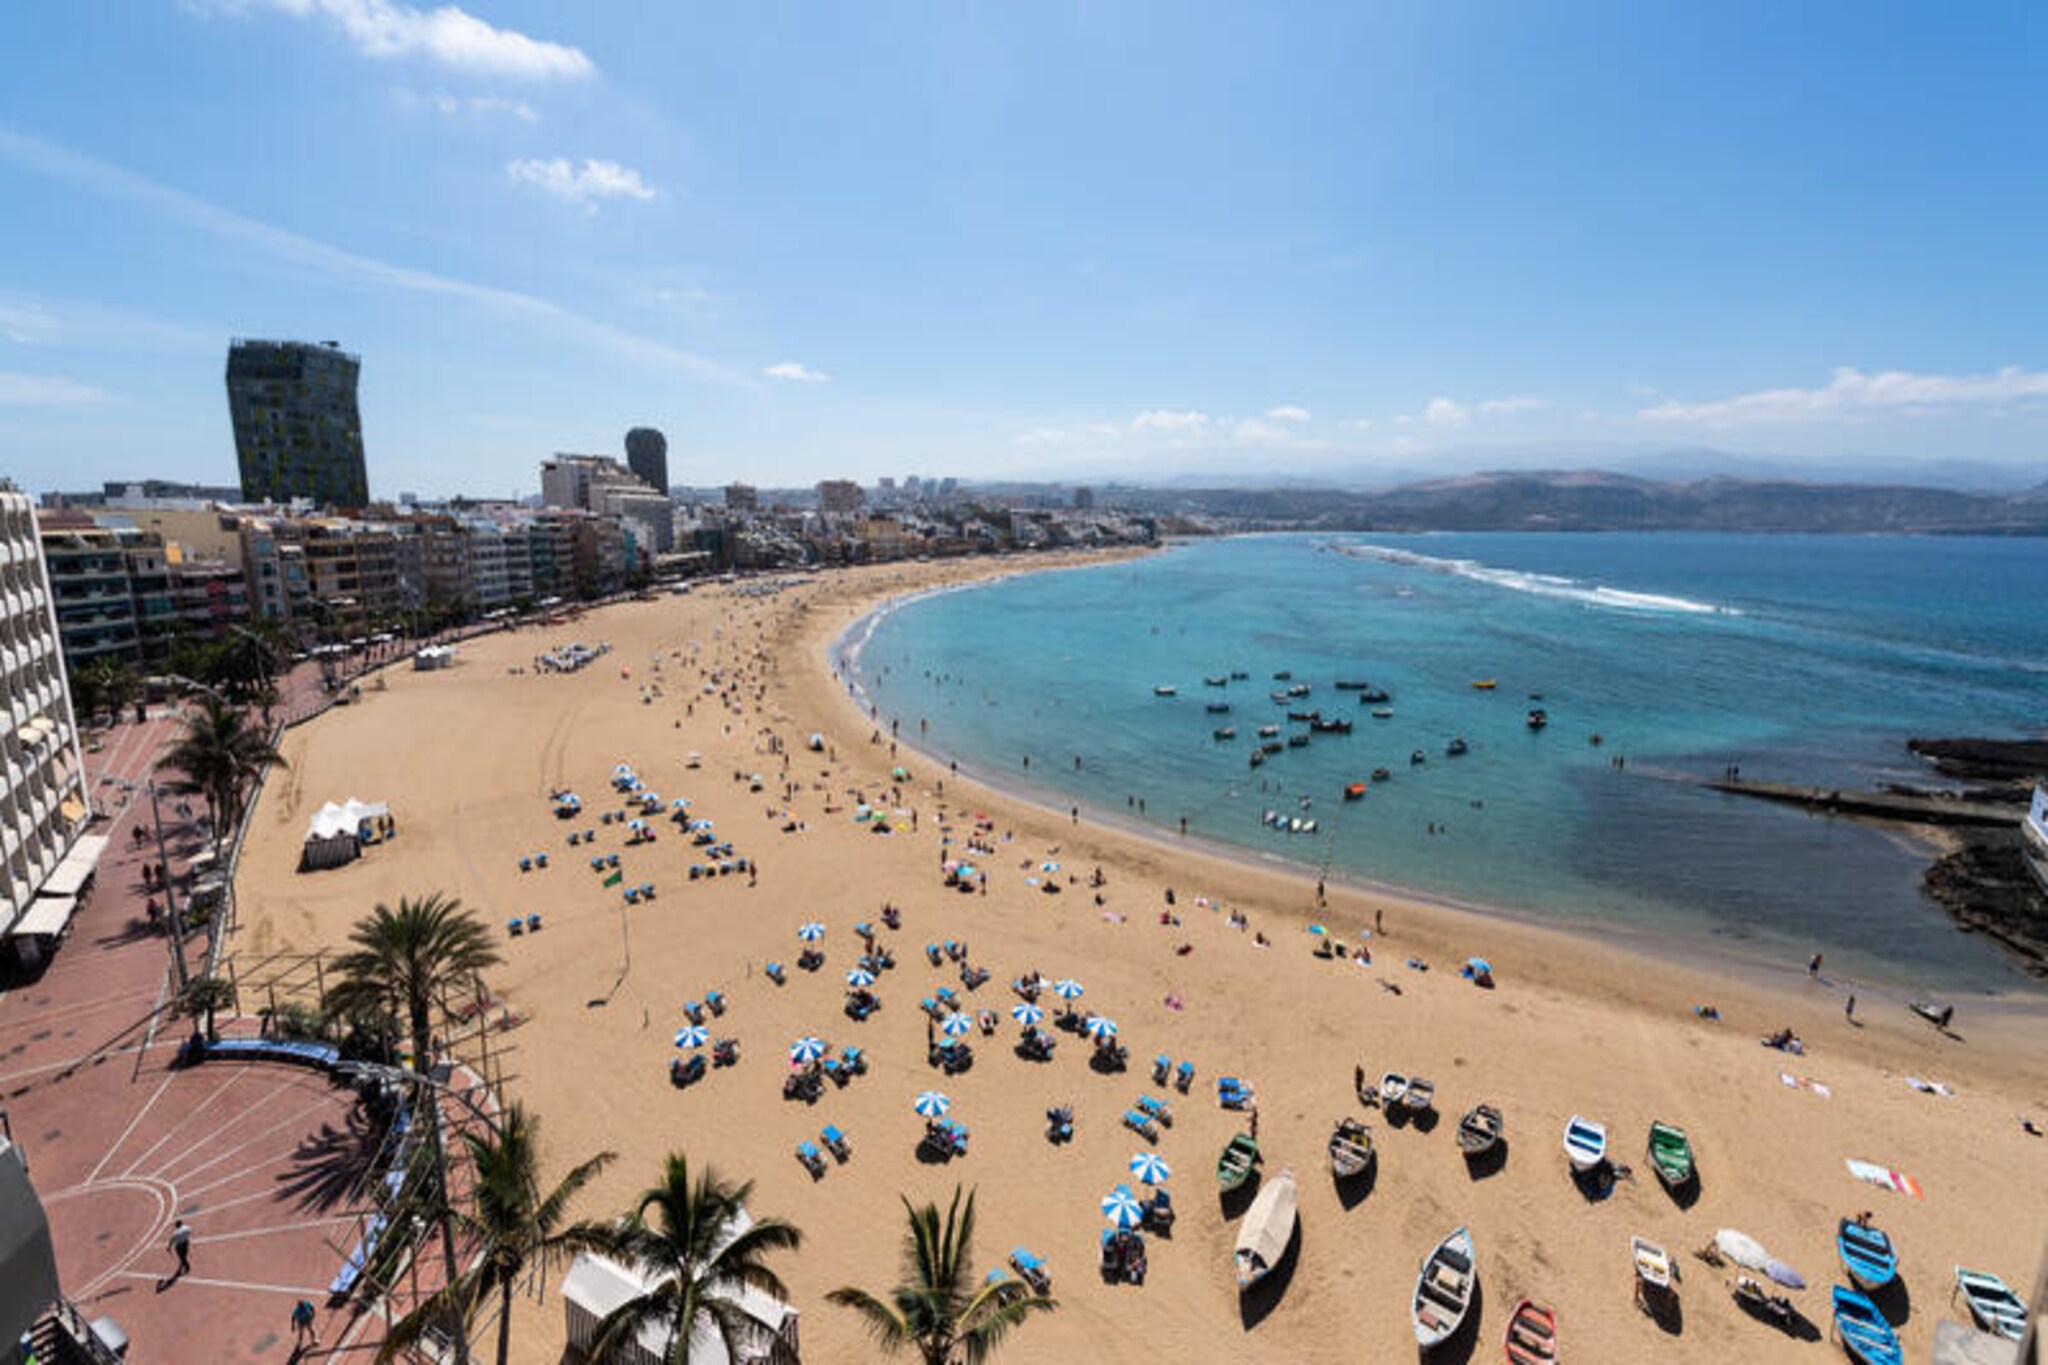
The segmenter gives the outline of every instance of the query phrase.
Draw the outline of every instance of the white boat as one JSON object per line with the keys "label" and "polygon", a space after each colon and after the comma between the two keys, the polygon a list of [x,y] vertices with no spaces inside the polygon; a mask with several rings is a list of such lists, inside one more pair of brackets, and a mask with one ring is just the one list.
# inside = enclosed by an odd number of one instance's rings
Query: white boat
{"label": "white boat", "polygon": [[1263,1183],[1241,1224],[1234,1251],[1234,1260],[1237,1283],[1241,1291],[1249,1288],[1267,1275],[1284,1253],[1293,1236],[1297,1219],[1296,1181],[1290,1167]]}
{"label": "white boat", "polygon": [[1406,1109],[1418,1113],[1428,1110],[1433,1104],[1434,1089],[1433,1082],[1421,1077],[1414,1077],[1409,1080],[1407,1088],[1400,1101]]}
{"label": "white boat", "polygon": [[1563,1142],[1564,1150],[1574,1170],[1578,1172],[1592,1171],[1606,1159],[1607,1133],[1605,1125],[1579,1115],[1573,1115],[1566,1124]]}
{"label": "white boat", "polygon": [[1382,1076],[1379,1087],[1380,1100],[1384,1108],[1391,1109],[1402,1102],[1408,1090],[1409,1082],[1405,1075],[1389,1071]]}
{"label": "white boat", "polygon": [[1162,697],[1172,697],[1177,696],[1177,687],[1169,685],[1160,685],[1153,689],[1155,696]]}
{"label": "white boat", "polygon": [[1477,1272],[1472,1239],[1468,1229],[1461,1227],[1444,1239],[1423,1262],[1415,1287],[1411,1313],[1417,1342],[1425,1349],[1440,1345],[1456,1332],[1468,1312],[1477,1283]]}
{"label": "white boat", "polygon": [[1957,1291],[1963,1295],[1975,1324],[1984,1332],[2016,1341],[2022,1337],[2026,1326],[2026,1306],[2019,1296],[1995,1274],[1968,1270],[1959,1266],[1954,1269]]}

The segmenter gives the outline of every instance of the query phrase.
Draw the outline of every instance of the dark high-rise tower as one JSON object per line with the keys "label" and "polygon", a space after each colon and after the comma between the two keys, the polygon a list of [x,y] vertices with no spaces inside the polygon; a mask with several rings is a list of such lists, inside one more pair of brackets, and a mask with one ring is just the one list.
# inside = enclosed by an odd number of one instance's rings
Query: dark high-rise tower
{"label": "dark high-rise tower", "polygon": [[625,438],[628,465],[634,474],[657,491],[667,496],[669,490],[666,456],[667,446],[665,436],[657,429],[640,427],[630,430]]}
{"label": "dark high-rise tower", "polygon": [[362,507],[369,501],[357,390],[360,360],[334,343],[241,340],[231,343],[226,377],[243,497],[250,501],[283,501],[298,497],[334,507]]}

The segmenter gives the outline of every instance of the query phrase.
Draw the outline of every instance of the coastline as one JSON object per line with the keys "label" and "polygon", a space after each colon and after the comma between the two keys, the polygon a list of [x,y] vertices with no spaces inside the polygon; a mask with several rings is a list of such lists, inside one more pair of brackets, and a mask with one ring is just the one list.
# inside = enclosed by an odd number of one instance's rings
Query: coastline
{"label": "coastline", "polygon": [[[1283,910],[1304,925],[1323,917],[1313,894],[1319,879],[1329,889],[1402,906],[1515,926],[1595,947],[1617,949],[1668,968],[1687,968],[1704,956],[1713,972],[1761,988],[1796,991],[1806,979],[1802,963],[1774,961],[1715,939],[1638,926],[1600,925],[1560,920],[1534,909],[1480,901],[1361,875],[1333,865],[1319,872],[1313,863],[1200,834],[1178,834],[1163,826],[1053,791],[1014,774],[997,774],[938,748],[899,735],[892,737],[899,748],[1000,798],[1032,809],[1043,819],[1062,823],[1075,807],[1094,826],[1151,846],[1160,857],[1191,850],[1217,862],[1287,879],[1301,895],[1297,907]],[[902,608],[937,596],[979,589],[1024,573],[1073,571],[1099,567],[1115,559],[1097,559],[1076,563],[1020,568],[874,599],[821,650],[854,723],[873,726],[885,720],[871,710],[877,705],[856,674],[860,656],[880,622]],[[2027,1018],[2048,1018],[2048,989],[2034,988],[2015,971],[2015,980],[2002,988],[1969,990],[1973,1010],[2001,1011]],[[1953,835],[1941,829],[1884,821],[1863,821],[1886,838],[1932,863],[1957,846]],[[1902,981],[1857,978],[1855,990],[1903,1006],[1917,994]]]}

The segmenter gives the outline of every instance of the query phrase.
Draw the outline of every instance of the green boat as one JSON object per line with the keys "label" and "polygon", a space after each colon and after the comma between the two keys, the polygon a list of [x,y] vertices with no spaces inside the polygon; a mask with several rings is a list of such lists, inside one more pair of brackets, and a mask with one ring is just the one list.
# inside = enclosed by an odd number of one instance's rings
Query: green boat
{"label": "green boat", "polygon": [[1685,1130],[1659,1120],[1653,1122],[1649,1130],[1648,1157],[1659,1179],[1668,1190],[1676,1191],[1693,1180],[1696,1174],[1692,1150]]}
{"label": "green boat", "polygon": [[1228,1193],[1242,1187],[1252,1175],[1260,1159],[1258,1144],[1249,1134],[1240,1133],[1231,1137],[1219,1157],[1216,1170],[1217,1179],[1221,1192]]}

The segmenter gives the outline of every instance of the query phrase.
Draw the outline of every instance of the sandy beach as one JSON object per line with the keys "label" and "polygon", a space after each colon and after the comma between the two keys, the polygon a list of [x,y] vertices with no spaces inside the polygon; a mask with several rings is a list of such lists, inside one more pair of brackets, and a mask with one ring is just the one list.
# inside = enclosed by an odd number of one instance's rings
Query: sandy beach
{"label": "sandy beach", "polygon": [[[2048,1142],[2021,1131],[2021,1114],[2048,1123],[2048,1034],[2038,996],[1959,1014],[1950,1037],[1876,997],[1844,1019],[1845,984],[1682,960],[1537,925],[1334,883],[1319,908],[1312,879],[1024,802],[891,744],[888,720],[858,713],[828,656],[835,638],[882,601],[975,577],[1058,564],[1047,558],[901,566],[811,576],[782,591],[723,585],[470,642],[446,672],[390,671],[351,705],[294,730],[252,820],[240,877],[239,956],[333,947],[374,903],[440,889],[492,922],[539,912],[544,930],[507,941],[490,985],[523,1022],[503,1036],[513,1093],[538,1112],[556,1171],[608,1146],[621,1155],[578,1208],[593,1217],[621,1208],[675,1148],[757,1184],[752,1206],[802,1227],[805,1250],[782,1260],[809,1360],[873,1359],[854,1317],[822,1300],[837,1285],[884,1289],[897,1275],[902,1196],[944,1200],[958,1181],[980,1190],[979,1264],[993,1269],[1018,1245],[1046,1256],[1061,1309],[1013,1337],[1002,1360],[1350,1361],[1410,1358],[1410,1293],[1420,1261],[1454,1227],[1473,1229],[1482,1293],[1469,1358],[1496,1360],[1508,1315],[1523,1296],[1554,1304],[1569,1358],[1614,1362],[1823,1359],[1836,1349],[1787,1339],[1731,1303],[1721,1271],[1691,1257],[1722,1226],[1750,1232],[1812,1283],[1793,1300],[1825,1336],[1837,1219],[1868,1208],[1897,1241],[1909,1298],[1901,1335],[1909,1359],[1924,1359],[1957,1263],[2030,1286],[2043,1245],[2037,1204]],[[1300,1245],[1267,1293],[1240,1301],[1213,1172],[1218,1150],[1246,1119],[1217,1105],[1219,1074],[1255,1085],[1266,1171],[1292,1168],[1300,1184]],[[1097,1205],[1142,1149],[1168,1159],[1178,1225],[1151,1245],[1144,1285],[1105,1285],[1096,1272]],[[1131,1059],[1122,1075],[1090,1068],[1086,1039],[1061,1031],[1050,1063],[1019,1058],[1009,981],[1031,970],[1084,983],[1083,1006],[1115,1018]],[[664,818],[655,842],[626,848],[609,777],[622,761],[665,801],[681,798],[759,872],[689,880],[700,853]],[[306,819],[325,800],[390,801],[400,835],[341,870],[297,872]],[[740,1062],[680,1091],[666,1077],[683,1005],[715,987],[731,1002],[712,1032],[739,1038]],[[962,1075],[928,1067],[922,998],[944,984],[1000,1021]],[[782,1098],[789,1043],[804,1033],[867,1052],[867,1073],[807,1104]],[[1592,1198],[1570,1178],[1559,1139],[1573,1113],[1601,1119],[1633,1177]],[[1659,1323],[1631,1304],[1630,1235],[1656,1239],[1680,1257],[1682,1316]],[[1439,1122],[1393,1124],[1352,1095],[1355,1067],[1430,1077]],[[1653,1118],[1685,1127],[1700,1158],[1699,1190],[1682,1204],[1658,1186],[1642,1151]],[[969,1155],[942,1165],[920,1160],[914,1094],[942,1090],[972,1134]],[[1380,1159],[1363,1189],[1334,1187],[1324,1152],[1333,1122],[1349,1115],[1372,1127]],[[1476,1176],[1453,1144],[1459,1114],[1484,1100],[1506,1114],[1507,1160]],[[864,919],[897,958],[876,988],[884,1007],[861,1023],[842,1010]],[[562,1307],[523,1302],[515,1359],[554,1363],[563,1351]],[[627,907],[565,838],[585,828],[655,900]],[[852,1158],[814,1180],[792,1153],[829,1123],[848,1134]],[[536,675],[534,656],[575,639],[612,650],[580,673]],[[991,976],[977,991],[925,958],[925,944],[953,939]],[[1119,1121],[1136,1096],[1169,1101],[1174,1122],[1150,1143]],[[1872,1161],[1918,1180],[1922,1199],[1860,1184],[1844,1160]],[[1369,961],[1315,957],[1312,919],[1352,947],[1379,918]],[[1157,1053],[1198,1069],[1188,1095],[1150,1083]],[[986,874],[986,894],[947,887],[941,863],[964,855]],[[824,923],[822,969],[797,971],[799,924]],[[1047,1143],[1045,1109],[1070,1102],[1075,1141]],[[1479,990],[1456,972],[1467,955],[1491,960],[1498,986]],[[1798,1058],[1759,1046],[1761,1035],[1789,1026],[1807,1045]],[[556,820],[548,793],[566,787],[583,797],[584,817]],[[892,816],[887,834],[854,817],[863,802]],[[551,866],[522,874],[518,859],[541,851]],[[884,904],[901,909],[900,933],[881,928]]]}

